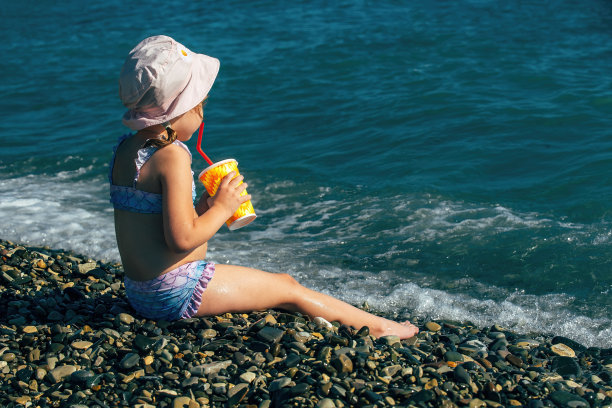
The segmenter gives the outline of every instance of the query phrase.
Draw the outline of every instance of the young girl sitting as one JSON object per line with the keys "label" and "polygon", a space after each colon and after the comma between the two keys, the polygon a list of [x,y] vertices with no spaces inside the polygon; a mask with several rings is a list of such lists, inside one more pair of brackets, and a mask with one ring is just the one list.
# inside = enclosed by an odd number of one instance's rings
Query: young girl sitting
{"label": "young girl sitting", "polygon": [[407,321],[400,323],[370,314],[339,300],[303,287],[287,274],[271,273],[245,267],[217,264],[205,261],[208,242],[242,203],[250,199],[250,195],[239,195],[247,186],[242,175],[227,174],[213,198],[204,192],[194,207],[195,191],[190,153],[184,142],[189,140],[203,120],[203,104],[219,71],[219,60],[205,55],[194,53],[170,37],[154,36],[144,40],[131,51],[123,66],[119,80],[121,100],[128,109],[122,122],[136,132],[120,138],[110,166],[110,195],[113,206],[117,242],[125,273],[125,286],[128,299],[135,310],[146,318],[170,320],[218,314],[278,308],[339,322],[357,328],[367,325],[374,336],[395,335],[406,339],[418,333],[418,328]]}

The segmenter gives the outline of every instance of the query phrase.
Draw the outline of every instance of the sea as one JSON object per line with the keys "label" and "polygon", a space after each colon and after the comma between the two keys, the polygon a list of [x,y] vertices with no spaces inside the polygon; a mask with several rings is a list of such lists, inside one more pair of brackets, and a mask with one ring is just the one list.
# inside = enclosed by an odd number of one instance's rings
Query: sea
{"label": "sea", "polygon": [[[125,110],[118,97],[118,76],[127,53],[145,37],[165,33],[195,51],[219,58],[222,66],[206,106],[203,150],[215,161],[234,157],[247,180],[258,219],[237,232],[222,228],[209,244],[209,260],[291,274],[304,285],[387,315],[469,322],[482,328],[496,324],[523,334],[539,333],[566,336],[589,346],[612,347],[612,3],[607,0],[468,0],[210,1],[41,0],[34,2],[1,2],[0,127],[0,238],[25,244],[67,250],[106,262],[119,262],[107,181],[108,165],[116,138],[129,131],[120,121]],[[196,136],[189,141],[195,174],[208,165],[196,150]]]}

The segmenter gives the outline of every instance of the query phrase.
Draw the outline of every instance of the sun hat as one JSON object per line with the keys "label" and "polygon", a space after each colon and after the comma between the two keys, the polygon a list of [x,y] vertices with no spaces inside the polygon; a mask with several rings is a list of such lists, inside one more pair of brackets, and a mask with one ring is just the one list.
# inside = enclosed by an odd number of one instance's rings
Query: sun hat
{"label": "sun hat", "polygon": [[123,123],[134,130],[140,130],[149,126],[165,123],[185,113],[195,107],[206,97],[216,78],[220,64],[218,59],[202,54],[193,53],[189,49],[168,36],[160,35],[146,38],[131,50],[122,67],[119,82],[119,97],[128,110],[123,117]]}

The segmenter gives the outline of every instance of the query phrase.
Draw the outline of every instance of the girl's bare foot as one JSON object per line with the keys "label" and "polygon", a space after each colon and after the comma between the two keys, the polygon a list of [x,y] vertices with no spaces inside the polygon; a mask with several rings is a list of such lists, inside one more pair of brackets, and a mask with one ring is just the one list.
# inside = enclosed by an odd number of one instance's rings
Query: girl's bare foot
{"label": "girl's bare foot", "polygon": [[381,317],[380,326],[377,328],[371,328],[371,334],[377,337],[392,335],[396,335],[401,339],[406,339],[415,336],[419,331],[418,327],[417,327],[408,321],[401,322],[397,322],[383,318]]}

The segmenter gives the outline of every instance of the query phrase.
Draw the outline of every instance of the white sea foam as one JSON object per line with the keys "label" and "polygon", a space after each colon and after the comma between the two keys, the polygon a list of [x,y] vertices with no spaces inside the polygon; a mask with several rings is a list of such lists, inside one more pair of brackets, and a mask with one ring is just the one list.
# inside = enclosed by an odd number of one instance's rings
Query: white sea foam
{"label": "white sea foam", "polygon": [[[468,321],[480,327],[486,327],[497,324],[522,334],[543,333],[568,337],[580,342],[587,346],[612,347],[612,320],[608,317],[594,319],[568,311],[568,307],[572,300],[567,295],[553,294],[542,296],[526,295],[519,292],[506,293],[505,297],[499,300],[472,297],[465,294],[450,293],[446,291],[424,287],[412,282],[397,283],[397,278],[383,274],[375,276],[356,271],[336,270],[320,271],[317,277],[306,274],[301,275],[302,283],[354,304],[362,304],[367,301],[374,310],[386,313],[408,312],[415,316],[456,321]],[[501,289],[488,287],[487,291],[505,292]],[[333,286],[329,286],[329,281],[336,282]]]}
{"label": "white sea foam", "polygon": [[[520,213],[499,205],[481,206],[430,197],[397,197],[391,198],[359,197],[357,201],[324,198],[330,191],[319,191],[321,196],[309,202],[300,202],[288,192],[275,191],[295,188],[290,182],[274,186],[266,192],[275,199],[257,209],[260,219],[254,227],[232,232],[223,229],[210,243],[209,256],[214,262],[246,265],[274,272],[289,272],[305,285],[357,304],[367,301],[375,310],[387,313],[406,311],[418,316],[463,321],[468,320],[479,326],[499,324],[522,333],[539,332],[559,334],[573,338],[587,345],[612,346],[612,322],[609,318],[590,318],[572,310],[573,297],[563,294],[553,294],[538,296],[479,283],[467,278],[450,283],[449,290],[440,289],[432,280],[398,271],[385,270],[373,272],[334,264],[332,255],[322,259],[318,254],[332,246],[338,250],[338,258],[351,253],[368,237],[370,245],[386,237],[396,243],[370,253],[371,258],[384,261],[401,260],[404,267],[413,265],[418,272],[419,258],[407,259],[404,243],[436,241],[493,235],[500,232],[531,228],[558,228],[575,240],[589,228],[581,225],[567,224],[533,213]],[[102,177],[80,182],[91,169],[85,168],[49,176],[27,176],[0,180],[0,237],[33,245],[47,245],[59,249],[66,249],[108,261],[119,261],[114,234],[112,211],[107,200],[107,183]],[[377,229],[378,223],[384,223],[390,214],[386,206],[390,200],[399,203],[393,210],[394,223],[386,229]],[[611,232],[599,230],[589,241],[594,245],[609,243]],[[482,294],[477,298],[467,292]]]}
{"label": "white sea foam", "polygon": [[115,261],[119,259],[114,233],[112,213],[105,200],[107,185],[103,179],[91,181],[70,181],[80,175],[86,173],[88,169],[79,169],[73,172],[64,171],[52,176],[29,176],[0,180],[0,214],[4,222],[0,224],[0,234],[2,238],[34,245],[48,245],[54,248],[71,250],[101,259]]}

